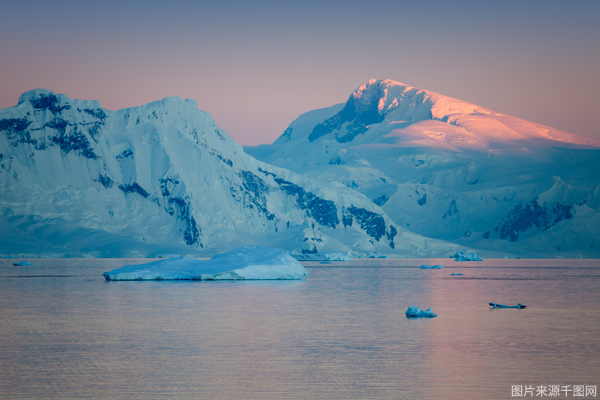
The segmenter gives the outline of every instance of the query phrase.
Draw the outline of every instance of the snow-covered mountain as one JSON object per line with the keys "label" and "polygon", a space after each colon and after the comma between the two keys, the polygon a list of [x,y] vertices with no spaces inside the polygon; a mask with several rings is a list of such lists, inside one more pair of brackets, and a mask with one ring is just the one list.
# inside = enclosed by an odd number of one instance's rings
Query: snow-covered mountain
{"label": "snow-covered mountain", "polygon": [[297,118],[273,144],[246,148],[248,153],[263,161],[312,177],[339,182],[362,193],[385,211],[397,225],[425,236],[454,242],[463,246],[525,256],[600,257],[600,142],[496,112],[459,100],[389,80],[372,80],[354,91],[345,103],[306,113]]}
{"label": "snow-covered mountain", "polygon": [[0,110],[0,255],[103,256],[120,257],[168,254],[197,254],[210,255],[246,245],[267,245],[300,252],[332,252],[351,251],[358,255],[371,253],[425,256],[450,254],[454,246],[444,241],[425,238],[393,223],[381,208],[362,194],[341,184],[314,180],[251,158],[222,130],[218,128],[209,114],[198,110],[195,101],[169,98],[143,106],[115,111],[103,110],[98,102],[77,100],[40,88],[23,94],[15,107]]}

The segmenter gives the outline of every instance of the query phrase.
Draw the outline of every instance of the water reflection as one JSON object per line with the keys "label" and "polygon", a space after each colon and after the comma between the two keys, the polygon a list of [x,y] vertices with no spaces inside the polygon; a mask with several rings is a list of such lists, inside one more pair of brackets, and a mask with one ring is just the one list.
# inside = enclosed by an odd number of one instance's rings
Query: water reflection
{"label": "water reflection", "polygon": [[[46,265],[40,260],[28,274],[62,273],[70,278],[16,278],[20,272],[0,265],[0,317],[4,324],[0,334],[0,397],[91,398],[164,399],[420,399],[424,398],[479,399],[510,398],[511,384],[597,384],[600,328],[599,269],[582,263],[577,269],[551,268],[536,261],[532,268],[523,268],[524,264],[497,267],[447,266],[446,270],[430,271],[417,270],[418,265],[393,265],[388,259],[367,269],[356,264],[348,268],[320,266],[310,268],[308,281],[278,282],[104,282],[100,273],[115,267],[99,260],[49,261]],[[408,305],[431,307],[439,316],[434,319],[408,319],[403,315]],[[488,310],[488,301],[528,304],[525,310]],[[451,277],[450,272],[463,272],[465,276]]]}

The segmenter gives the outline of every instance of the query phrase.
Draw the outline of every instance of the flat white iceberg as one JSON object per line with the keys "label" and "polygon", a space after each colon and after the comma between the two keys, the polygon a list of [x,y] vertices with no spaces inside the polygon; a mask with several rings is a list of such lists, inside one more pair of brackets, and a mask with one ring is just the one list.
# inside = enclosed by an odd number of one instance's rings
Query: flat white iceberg
{"label": "flat white iceberg", "polygon": [[138,265],[128,265],[102,274],[107,281],[138,280],[304,280],[308,274],[307,270],[296,260],[283,250],[257,246],[249,246],[213,256],[207,260],[200,260],[189,257],[175,257]]}
{"label": "flat white iceberg", "polygon": [[445,267],[442,265],[432,265],[434,266],[426,265],[422,265],[418,268],[423,269],[442,269]]}
{"label": "flat white iceberg", "polygon": [[425,311],[424,311],[418,307],[414,306],[409,306],[406,312],[406,316],[409,317],[425,317],[430,318],[437,317],[437,314],[433,313],[432,309],[430,308]]}
{"label": "flat white iceberg", "polygon": [[23,262],[13,263],[13,266],[32,266],[33,264],[31,262],[27,261],[21,261]]}
{"label": "flat white iceberg", "polygon": [[474,252],[468,253],[468,255],[466,251],[457,251],[453,256],[455,259],[455,261],[483,261],[483,259]]}

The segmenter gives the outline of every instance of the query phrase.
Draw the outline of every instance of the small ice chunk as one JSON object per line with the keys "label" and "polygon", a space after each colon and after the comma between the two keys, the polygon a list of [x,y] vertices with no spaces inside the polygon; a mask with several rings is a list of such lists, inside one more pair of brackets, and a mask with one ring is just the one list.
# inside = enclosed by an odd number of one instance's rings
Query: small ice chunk
{"label": "small ice chunk", "polygon": [[465,274],[459,273],[452,273],[451,276],[462,276]]}
{"label": "small ice chunk", "polygon": [[490,302],[489,305],[493,308],[510,308],[523,309],[527,307],[528,306],[522,305],[524,304],[519,303],[515,306],[509,306]]}
{"label": "small ice chunk", "polygon": [[189,257],[180,257],[164,259],[140,265],[130,265],[104,273],[105,279],[109,281],[128,280],[254,280],[305,280],[308,273],[302,265],[285,251],[278,249],[256,246],[250,246],[217,255],[208,260],[200,260]]}
{"label": "small ice chunk", "polygon": [[474,252],[468,253],[465,251],[457,251],[453,256],[455,259],[455,261],[482,261],[484,260],[480,257]]}
{"label": "small ice chunk", "polygon": [[378,252],[372,252],[367,254],[363,257],[361,258],[365,258],[380,259],[389,258],[389,255],[381,254],[376,253]]}
{"label": "small ice chunk", "polygon": [[409,306],[406,312],[406,316],[411,318],[416,317],[426,317],[428,318],[437,317],[437,314],[433,313],[432,309],[430,308],[425,311],[421,310],[419,307],[413,306]]}
{"label": "small ice chunk", "polygon": [[33,264],[31,262],[27,261],[21,261],[23,262],[13,263],[13,266],[32,266]]}
{"label": "small ice chunk", "polygon": [[432,265],[434,266],[426,265],[422,265],[418,268],[423,269],[442,269],[445,267],[442,265]]}

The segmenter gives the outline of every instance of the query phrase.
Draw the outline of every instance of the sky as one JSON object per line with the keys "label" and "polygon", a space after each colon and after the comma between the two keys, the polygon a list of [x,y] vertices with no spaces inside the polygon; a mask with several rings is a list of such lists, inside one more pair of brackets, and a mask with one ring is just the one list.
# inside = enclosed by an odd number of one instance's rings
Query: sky
{"label": "sky", "polygon": [[0,0],[0,108],[15,106],[21,93],[38,87],[79,99],[99,101],[104,108],[113,110],[137,106],[172,96],[197,99],[199,109],[210,112],[218,125],[243,146],[272,143],[299,114],[346,101],[353,90],[371,79],[390,79],[577,134],[600,139],[597,115],[600,105],[600,1],[507,0],[501,1],[305,0],[301,1],[163,0],[77,0]]}

